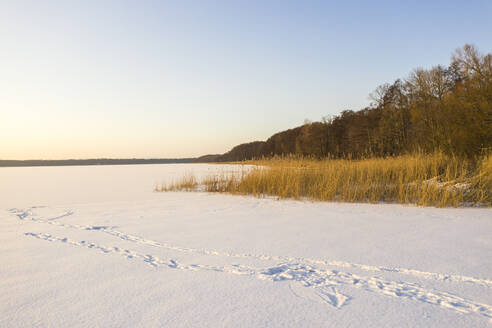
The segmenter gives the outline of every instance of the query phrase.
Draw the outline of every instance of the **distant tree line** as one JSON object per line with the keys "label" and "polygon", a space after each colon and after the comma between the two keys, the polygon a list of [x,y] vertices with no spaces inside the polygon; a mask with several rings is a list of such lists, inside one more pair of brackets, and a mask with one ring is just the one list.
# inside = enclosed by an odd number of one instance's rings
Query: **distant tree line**
{"label": "distant tree line", "polygon": [[382,84],[370,96],[372,101],[369,107],[357,111],[345,110],[339,115],[325,118],[320,122],[307,123],[301,126],[275,134],[265,141],[258,141],[239,145],[223,155],[209,156],[206,160],[225,161],[237,161],[279,155],[289,155],[293,154],[321,158],[353,158],[394,156],[406,153],[420,152],[427,153],[438,151],[465,157],[475,157],[492,148],[492,54],[480,54],[474,46],[466,45],[453,53],[450,65],[446,67],[440,65],[429,69],[416,69],[405,79],[398,79],[391,84]]}
{"label": "distant tree line", "polygon": [[193,158],[165,159],[112,159],[103,158],[99,159],[79,159],[57,160],[0,160],[0,167],[21,167],[44,166],[76,166],[99,165],[125,165],[148,164],[159,164],[182,163],[191,163],[197,160]]}

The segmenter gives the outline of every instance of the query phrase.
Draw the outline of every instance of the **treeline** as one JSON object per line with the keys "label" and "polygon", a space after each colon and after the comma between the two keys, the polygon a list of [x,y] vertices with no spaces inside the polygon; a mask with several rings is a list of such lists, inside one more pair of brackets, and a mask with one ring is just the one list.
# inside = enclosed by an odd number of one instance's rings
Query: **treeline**
{"label": "treeline", "polygon": [[372,102],[369,107],[357,111],[345,110],[340,115],[324,118],[321,122],[307,123],[302,126],[275,134],[266,141],[258,141],[239,145],[223,155],[209,156],[206,160],[221,161],[236,161],[291,154],[321,158],[359,158],[393,156],[415,152],[428,153],[438,151],[463,157],[474,157],[492,149],[492,53],[480,54],[474,46],[466,45],[453,53],[450,66],[436,66],[430,69],[416,69],[405,79],[399,79],[392,83],[379,86],[371,95]]}
{"label": "treeline", "polygon": [[103,158],[101,159],[80,159],[58,160],[0,160],[0,167],[21,167],[44,166],[76,166],[99,165],[125,165],[148,164],[159,164],[182,163],[191,163],[197,160],[194,158],[166,159],[111,159]]}

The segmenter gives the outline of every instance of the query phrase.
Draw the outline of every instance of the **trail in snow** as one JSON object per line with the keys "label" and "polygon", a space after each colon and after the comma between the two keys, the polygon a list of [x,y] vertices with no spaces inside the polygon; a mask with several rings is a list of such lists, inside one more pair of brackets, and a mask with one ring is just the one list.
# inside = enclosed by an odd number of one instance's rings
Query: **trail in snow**
{"label": "trail in snow", "polygon": [[159,242],[147,239],[119,231],[110,226],[86,225],[88,226],[69,224],[53,220],[72,215],[74,211],[68,210],[55,217],[46,219],[35,217],[32,209],[45,207],[32,207],[26,210],[12,209],[10,211],[22,220],[28,219],[40,223],[45,223],[62,227],[70,228],[89,231],[99,231],[119,238],[128,241],[175,251],[189,253],[236,258],[251,258],[261,260],[291,262],[300,262],[321,265],[360,269],[365,271],[380,272],[389,272],[414,276],[420,278],[430,279],[439,281],[458,282],[465,282],[477,284],[488,287],[492,287],[492,280],[466,276],[422,271],[408,268],[377,266],[347,262],[335,260],[324,260],[259,254],[244,254],[220,251],[212,249],[201,249],[178,246],[165,242]]}
{"label": "trail in snow", "polygon": [[253,276],[259,279],[275,282],[284,281],[295,281],[306,287],[315,288],[319,296],[325,296],[328,303],[339,308],[345,305],[350,297],[337,291],[334,287],[345,286],[358,288],[384,295],[405,298],[435,305],[463,314],[478,314],[492,320],[492,306],[471,301],[449,293],[430,290],[424,288],[414,283],[389,281],[376,277],[365,277],[346,272],[334,270],[322,270],[315,267],[301,263],[281,263],[271,267],[259,268],[235,264],[223,266],[214,266],[203,264],[182,264],[173,259],[163,259],[150,254],[144,254],[134,251],[117,247],[109,247],[85,241],[75,241],[65,237],[58,237],[43,233],[30,233],[25,235],[52,242],[58,242],[81,247],[98,250],[104,253],[113,253],[131,259],[140,259],[156,268],[163,267],[192,271],[210,271],[223,272],[232,274]]}
{"label": "trail in snow", "polygon": [[204,264],[188,264],[180,263],[175,259],[163,259],[151,254],[145,254],[115,246],[109,247],[85,241],[77,241],[64,237],[59,237],[44,233],[37,233],[29,232],[24,235],[42,240],[97,250],[101,252],[119,255],[129,259],[138,259],[156,268],[169,268],[190,271],[211,271],[250,276],[274,282],[289,281],[314,290],[317,295],[327,303],[335,307],[340,308],[350,303],[351,296],[340,293],[335,287],[346,287],[359,288],[382,295],[404,298],[435,305],[462,314],[477,314],[492,321],[492,306],[472,301],[450,293],[427,289],[415,283],[393,281],[371,276],[367,277],[331,269],[319,268],[319,265],[353,268],[376,272],[392,272],[437,280],[474,283],[487,288],[492,286],[491,280],[456,275],[426,272],[410,269],[373,266],[337,261],[330,261],[292,257],[233,253],[213,250],[189,248],[177,246],[167,243],[161,243],[121,232],[110,226],[86,226],[64,223],[59,220],[75,213],[70,210],[49,218],[42,218],[33,212],[37,209],[33,207],[26,210],[10,209],[11,213],[16,215],[20,220],[29,220],[33,222],[49,224],[67,228],[104,233],[128,241],[174,251],[230,258],[247,258],[278,263],[261,267],[256,267],[234,264],[219,266]]}

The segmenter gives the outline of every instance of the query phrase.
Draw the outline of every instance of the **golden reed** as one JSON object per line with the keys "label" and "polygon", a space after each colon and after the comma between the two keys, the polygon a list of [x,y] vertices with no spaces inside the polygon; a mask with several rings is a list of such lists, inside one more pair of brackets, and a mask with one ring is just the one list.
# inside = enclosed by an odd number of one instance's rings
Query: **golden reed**
{"label": "golden reed", "polygon": [[283,199],[307,199],[321,201],[385,203],[400,203],[442,207],[451,206],[492,206],[492,156],[485,156],[475,161],[445,155],[439,152],[429,155],[417,154],[386,158],[372,158],[360,160],[319,160],[289,156],[241,162],[241,163],[254,165],[234,174],[221,174],[210,176],[199,182],[193,175],[188,174],[180,181],[171,185],[156,187],[156,191],[199,190],[257,196],[255,197],[274,196]]}

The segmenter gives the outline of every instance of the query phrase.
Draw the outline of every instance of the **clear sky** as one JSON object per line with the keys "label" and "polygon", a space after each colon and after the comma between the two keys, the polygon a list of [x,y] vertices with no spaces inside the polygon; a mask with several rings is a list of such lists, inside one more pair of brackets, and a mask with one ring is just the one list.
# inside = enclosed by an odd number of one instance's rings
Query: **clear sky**
{"label": "clear sky", "polygon": [[239,143],[265,139],[275,132],[301,125],[305,119],[318,120],[323,116],[336,114],[345,109],[359,109],[369,104],[368,94],[380,84],[404,77],[414,68],[448,63],[452,51],[466,43],[473,43],[483,52],[492,52],[492,1],[348,1],[201,1],[109,1],[105,0],[55,1],[0,0],[0,159],[52,159],[108,157],[189,157],[212,153],[223,153]]}

